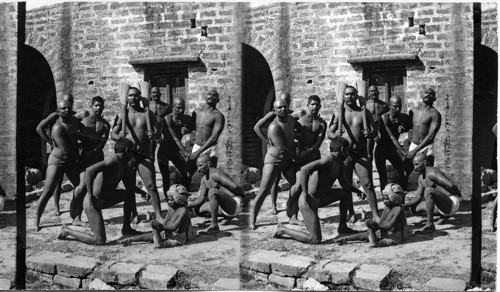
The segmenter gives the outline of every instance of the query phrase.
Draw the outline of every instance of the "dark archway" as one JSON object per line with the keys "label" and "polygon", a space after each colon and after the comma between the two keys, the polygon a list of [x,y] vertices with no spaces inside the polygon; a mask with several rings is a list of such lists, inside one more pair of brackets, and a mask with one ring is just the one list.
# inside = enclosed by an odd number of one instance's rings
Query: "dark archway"
{"label": "dark archway", "polygon": [[498,100],[497,96],[498,76],[498,54],[490,48],[483,45],[477,45],[474,60],[474,118],[473,122],[474,130],[478,130],[474,134],[473,147],[479,149],[478,154],[477,161],[481,167],[496,169],[496,138],[492,131],[492,129],[497,122],[497,108]]}
{"label": "dark archway", "polygon": [[44,173],[46,162],[46,143],[42,143],[40,136],[36,133],[36,127],[40,122],[44,118],[50,113],[56,110],[56,92],[54,78],[49,64],[42,54],[30,46],[24,45],[21,55],[19,70],[19,89],[18,96],[21,100],[20,116],[18,118],[18,129],[22,134],[22,144],[23,156],[25,159],[25,166],[42,170]]}
{"label": "dark archway", "polygon": [[263,55],[256,49],[246,44],[242,44],[242,133],[242,163],[247,166],[261,168],[263,164],[263,147],[262,142],[253,129],[256,122],[266,114],[270,110],[270,106],[275,98],[274,84],[272,74],[268,64]]}

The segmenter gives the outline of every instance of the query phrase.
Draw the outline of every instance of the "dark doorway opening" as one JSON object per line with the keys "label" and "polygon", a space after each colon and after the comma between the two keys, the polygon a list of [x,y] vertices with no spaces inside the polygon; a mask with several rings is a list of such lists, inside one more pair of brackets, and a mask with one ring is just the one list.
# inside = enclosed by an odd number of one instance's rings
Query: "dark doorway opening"
{"label": "dark doorway opening", "polygon": [[242,163],[247,166],[261,168],[263,165],[263,155],[265,151],[265,146],[258,136],[254,132],[253,128],[257,121],[270,111],[272,103],[275,99],[274,83],[270,68],[264,56],[256,49],[246,44],[242,44],[242,112]]}
{"label": "dark doorway opening", "polygon": [[56,92],[54,78],[50,66],[42,54],[30,46],[24,45],[22,48],[19,70],[19,87],[18,97],[22,102],[20,103],[22,108],[18,111],[20,114],[17,125],[22,134],[22,143],[21,148],[25,159],[24,165],[31,168],[36,168],[44,172],[46,167],[47,153],[47,146],[36,132],[36,128],[43,118],[56,110]]}

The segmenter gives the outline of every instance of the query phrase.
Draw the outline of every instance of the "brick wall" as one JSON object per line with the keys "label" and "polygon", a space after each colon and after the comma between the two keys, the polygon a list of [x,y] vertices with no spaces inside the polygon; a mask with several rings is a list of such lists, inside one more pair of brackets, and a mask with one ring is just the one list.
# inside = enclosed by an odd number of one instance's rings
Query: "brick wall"
{"label": "brick wall", "polygon": [[482,11],[481,16],[481,44],[482,44],[492,49],[498,53],[498,13],[497,8],[489,8],[491,9],[486,9]]}
{"label": "brick wall", "polygon": [[[117,3],[81,3],[58,4],[27,12],[27,44],[39,50],[48,60],[55,76],[58,98],[66,90],[71,90],[75,96],[77,108],[86,107],[93,96],[100,95],[105,99],[105,116],[110,122],[119,110],[119,102],[117,90],[118,83],[125,82],[135,86],[137,82],[144,80],[144,70],[140,67],[134,67],[128,63],[131,58],[162,56],[189,55],[198,56],[203,64],[188,67],[189,81],[187,95],[190,112],[204,104],[203,94],[212,88],[218,89],[221,100],[218,107],[226,117],[226,127],[219,141],[219,154],[221,165],[231,172],[239,173],[240,145],[236,138],[240,126],[238,116],[240,93],[238,89],[240,60],[233,31],[235,3],[141,3],[137,2]],[[190,19],[197,15],[197,29],[190,29]],[[208,25],[208,37],[202,37],[200,25]],[[108,142],[108,152],[112,151],[112,142]]]}
{"label": "brick wall", "polygon": [[0,123],[3,125],[0,130],[0,167],[2,170],[0,177],[0,186],[4,188],[9,199],[15,198],[16,190],[16,146],[15,142],[16,136],[16,117],[17,55],[17,3],[2,3],[0,6],[0,61],[0,99]]}
{"label": "brick wall", "polygon": [[[362,70],[347,63],[347,57],[408,53],[417,54],[423,65],[407,67],[406,110],[420,103],[423,90],[430,86],[435,88],[437,95],[436,107],[443,116],[442,126],[436,141],[437,164],[462,188],[468,198],[471,188],[471,147],[462,141],[470,141],[472,132],[473,47],[472,4],[436,3],[279,3],[246,10],[247,33],[244,42],[262,52],[270,65],[277,91],[288,90],[294,98],[293,107],[305,107],[307,95],[316,94],[323,99],[322,117],[329,119],[337,107],[335,89],[338,82],[354,83],[362,78]],[[426,24],[426,35],[419,35],[419,24]],[[415,26],[409,28],[407,19],[414,16]],[[325,151],[328,142],[322,144]]]}

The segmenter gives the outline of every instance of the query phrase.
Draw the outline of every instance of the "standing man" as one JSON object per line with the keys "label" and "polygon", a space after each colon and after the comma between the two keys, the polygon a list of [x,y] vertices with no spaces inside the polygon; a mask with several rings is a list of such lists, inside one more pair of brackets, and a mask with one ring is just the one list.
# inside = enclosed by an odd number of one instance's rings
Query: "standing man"
{"label": "standing man", "polygon": [[211,217],[211,224],[205,233],[209,234],[220,232],[217,219],[220,213],[224,216],[231,218],[237,216],[241,212],[244,196],[242,188],[233,181],[226,172],[221,169],[212,166],[208,155],[203,154],[198,157],[197,162],[198,171],[204,176],[201,181],[200,190],[197,199],[192,203],[188,205],[188,208],[193,208],[196,214],[209,212]]}
{"label": "standing man", "polygon": [[[358,98],[357,91],[353,86],[347,86],[344,91],[344,100],[346,105],[344,117],[343,121],[339,121],[339,117],[336,115],[327,133],[328,138],[332,139],[336,137],[340,136],[349,141],[350,145],[347,158],[344,163],[346,167],[345,172],[347,181],[352,182],[354,169],[359,178],[362,186],[367,197],[374,220],[378,222],[379,218],[377,204],[372,178],[372,164],[368,158],[367,147],[367,140],[374,137],[378,133],[378,129],[375,124],[371,115],[367,115],[367,121],[373,130],[370,134],[364,130],[362,109],[358,106],[356,102]],[[337,133],[338,125],[342,122],[345,130],[341,133]]]}
{"label": "standing man", "polygon": [[409,207],[412,213],[425,212],[427,216],[427,223],[422,229],[415,231],[419,233],[430,233],[435,231],[434,220],[433,215],[439,215],[445,218],[453,215],[459,210],[461,193],[458,187],[451,182],[450,180],[442,171],[435,167],[428,166],[427,161],[427,156],[423,153],[418,153],[413,160],[415,171],[420,174],[418,181],[418,187],[415,193],[415,197],[403,206]]}
{"label": "standing man", "polygon": [[[366,102],[366,108],[371,114],[375,124],[377,125],[379,130],[382,128],[381,122],[381,116],[389,111],[389,105],[385,102],[379,99],[379,92],[377,86],[373,85],[368,88],[368,99]],[[371,162],[373,157],[372,157],[374,149],[374,144],[378,141],[379,137],[378,132],[374,139],[368,139],[367,144],[368,142],[368,157]]]}
{"label": "standing man", "polygon": [[151,100],[149,104],[149,108],[156,118],[158,123],[160,124],[163,120],[165,116],[166,116],[172,112],[172,108],[169,104],[162,101],[161,98],[161,93],[158,87],[155,86],[151,88],[150,96]]}
{"label": "standing man", "polygon": [[[387,184],[386,160],[389,160],[393,166],[397,174],[398,184],[406,190],[406,177],[410,173],[404,174],[404,165],[402,157],[407,154],[407,153],[399,143],[398,140],[400,134],[409,131],[411,127],[411,119],[407,114],[401,113],[402,102],[400,96],[395,95],[390,98],[390,109],[389,113],[382,115],[380,134],[380,139],[375,147],[375,161],[380,179],[380,189],[383,190]],[[402,155],[398,155],[399,151]]]}
{"label": "standing man", "polygon": [[[106,242],[106,236],[104,220],[102,214],[102,210],[123,202],[123,226],[121,231],[123,235],[136,235],[140,233],[130,227],[131,215],[135,206],[135,184],[130,179],[128,163],[133,156],[132,152],[135,145],[130,140],[123,138],[119,138],[114,145],[115,155],[103,161],[97,163],[87,168],[85,176],[85,183],[88,190],[83,203],[84,209],[88,219],[92,234],[75,230],[67,227],[63,223],[58,239],[65,239],[69,234],[84,243],[95,245],[104,245]],[[126,190],[115,189],[122,180]]]}
{"label": "standing man", "polygon": [[53,148],[49,157],[44,187],[37,206],[35,223],[36,231],[40,231],[40,220],[47,203],[51,195],[55,192],[65,173],[74,186],[79,185],[79,176],[81,167],[80,162],[80,158],[78,152],[78,145],[79,134],[83,127],[79,120],[72,115],[72,105],[67,101],[61,100],[58,104],[58,113],[59,117],[52,127],[51,133],[51,137]]}
{"label": "standing man", "polygon": [[[150,111],[150,120],[154,133],[148,132],[147,125],[147,117],[146,113],[147,109],[142,108],[140,104],[141,96],[139,89],[132,87],[127,91],[128,106],[127,117],[122,117],[120,112],[116,124],[111,133],[111,137],[115,142],[122,136],[124,132],[122,128],[122,119],[126,119],[127,130],[125,137],[134,143],[134,155],[131,162],[130,180],[135,182],[136,171],[138,171],[140,176],[149,195],[152,199],[152,205],[156,216],[156,220],[162,220],[160,200],[156,185],[154,161],[154,153],[151,152],[151,141],[160,134],[159,130],[159,126],[155,117]],[[134,209],[134,217],[138,214]]]}
{"label": "standing man", "polygon": [[[339,137],[333,139],[330,144],[330,153],[321,156],[321,158],[307,164],[300,169],[300,181],[302,192],[299,199],[299,207],[303,217],[308,233],[284,227],[278,224],[276,232],[274,236],[278,238],[285,234],[290,236],[294,239],[305,243],[316,244],[321,243],[322,239],[321,228],[317,210],[334,202],[339,201],[340,215],[338,231],[339,234],[351,234],[356,232],[346,226],[348,206],[352,203],[351,191],[362,195],[361,191],[353,187],[352,182],[347,182],[343,173],[343,162],[348,153],[349,143],[346,139]],[[333,183],[338,179],[342,189],[332,189]]]}
{"label": "standing man", "polygon": [[198,157],[202,154],[207,154],[211,159],[214,166],[217,166],[216,148],[218,140],[225,126],[225,117],[216,107],[219,100],[219,95],[217,91],[213,89],[207,93],[205,107],[201,110],[195,110],[192,115],[196,125],[196,133],[197,131],[195,142],[192,149],[192,153],[189,157],[191,167],[190,169],[193,173],[196,169],[195,163]]}
{"label": "standing man", "polygon": [[417,153],[424,153],[428,158],[429,165],[433,166],[434,162],[433,145],[435,137],[441,126],[441,114],[432,106],[436,99],[435,91],[431,87],[425,90],[422,100],[424,105],[422,109],[415,108],[410,111],[409,115],[412,120],[413,128],[413,136],[409,151],[405,157],[410,163]]}
{"label": "standing man", "polygon": [[81,123],[85,126],[85,132],[95,135],[98,139],[86,137],[82,137],[81,142],[81,152],[82,166],[80,174],[80,182],[74,191],[74,196],[70,206],[70,215],[74,220],[71,225],[88,226],[81,221],[81,214],[83,210],[83,200],[87,191],[84,178],[86,168],[94,164],[104,160],[104,154],[103,149],[108,139],[110,130],[110,125],[106,119],[104,119],[102,115],[104,107],[104,99],[98,95],[92,98],[90,105],[90,115],[83,118]]}
{"label": "standing man", "polygon": [[250,213],[250,217],[249,230],[257,229],[255,225],[259,211],[264,201],[276,180],[282,172],[286,179],[291,185],[295,184],[296,178],[295,176],[296,172],[295,162],[298,158],[294,150],[295,124],[296,120],[288,114],[288,106],[284,100],[278,99],[274,104],[274,112],[276,117],[270,125],[268,129],[268,134],[269,148],[265,156],[261,182],[258,193],[253,201]]}
{"label": "standing man", "polygon": [[163,139],[160,143],[157,155],[159,168],[162,176],[164,193],[166,195],[170,185],[169,161],[172,162],[182,176],[182,185],[188,189],[189,189],[191,178],[187,168],[187,160],[190,154],[183,144],[181,142],[183,135],[189,134],[194,130],[195,126],[193,119],[189,116],[184,114],[185,108],[185,103],[184,99],[180,97],[176,97],[173,101],[173,112],[165,117],[165,125],[162,127]]}

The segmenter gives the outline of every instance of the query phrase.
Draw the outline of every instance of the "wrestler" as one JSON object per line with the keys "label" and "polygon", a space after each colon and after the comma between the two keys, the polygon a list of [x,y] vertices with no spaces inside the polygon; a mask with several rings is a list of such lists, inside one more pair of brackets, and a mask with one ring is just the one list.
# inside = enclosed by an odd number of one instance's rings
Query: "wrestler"
{"label": "wrestler", "polygon": [[[59,117],[58,112],[56,111],[49,115],[39,123],[36,129],[37,132],[43,140],[48,144],[46,147],[47,153],[50,154],[49,147],[51,151],[54,148],[50,137],[52,127]],[[60,196],[61,192],[62,178],[54,192],[54,203],[56,208],[55,212],[56,216],[60,216]],[[80,120],[89,115],[90,114],[88,111],[84,110],[77,113],[72,110],[71,114]],[[74,104],[74,100],[73,96],[69,93],[64,93],[61,99],[70,103],[72,108]],[[44,163],[46,163],[47,157],[43,157]],[[45,153],[42,154],[45,155]]]}
{"label": "wrestler", "polygon": [[400,96],[395,95],[390,98],[390,112],[381,116],[382,120],[380,123],[380,139],[375,147],[375,162],[380,180],[380,189],[383,190],[387,182],[386,160],[389,160],[396,172],[398,182],[404,189],[406,186],[406,179],[409,173],[404,174],[404,163],[402,157],[407,153],[399,143],[398,139],[400,134],[409,131],[411,127],[411,119],[407,114],[401,113],[401,107],[402,105]]}
{"label": "wrestler", "polygon": [[458,187],[451,182],[450,180],[442,171],[435,167],[428,166],[427,161],[427,156],[423,153],[419,153],[414,157],[413,162],[415,171],[420,174],[418,181],[418,187],[415,193],[415,197],[406,203],[404,206],[409,208],[414,215],[420,212],[425,212],[427,216],[427,224],[421,229],[415,231],[419,233],[430,233],[435,231],[434,219],[433,215],[440,215],[443,220],[455,214],[459,210],[461,193]]}
{"label": "wrestler", "polygon": [[210,90],[207,94],[205,107],[201,110],[195,110],[192,115],[196,125],[196,135],[195,142],[192,149],[192,153],[189,157],[189,165],[190,173],[193,173],[196,169],[196,159],[202,154],[208,154],[212,161],[212,165],[216,168],[217,164],[216,149],[218,139],[224,128],[225,124],[225,117],[216,107],[219,100],[219,93],[215,90]]}
{"label": "wrestler", "polygon": [[[151,140],[156,139],[161,133],[156,118],[150,113],[150,123],[155,131],[154,133],[149,132],[147,128],[147,117],[146,110],[140,106],[141,96],[139,89],[132,87],[127,91],[128,109],[126,119],[127,129],[125,137],[134,143],[134,156],[131,162],[130,180],[135,182],[136,172],[138,171],[146,189],[148,194],[152,199],[152,204],[157,220],[162,220],[161,211],[160,200],[156,185],[154,159],[154,153],[151,152]],[[116,141],[123,136],[122,121],[123,117],[120,113],[111,134],[111,138]],[[137,219],[137,212],[134,208],[134,220]]]}
{"label": "wrestler", "polygon": [[[124,236],[129,235],[138,235],[137,231],[131,228],[130,224],[132,211],[135,207],[135,195],[134,190],[136,187],[134,182],[130,180],[128,163],[133,156],[133,151],[134,145],[130,140],[123,138],[119,138],[116,142],[114,146],[115,155],[103,161],[97,163],[87,168],[85,175],[85,181],[87,193],[84,199],[83,206],[89,222],[90,228],[93,234],[88,233],[72,229],[63,224],[58,239],[64,239],[69,235],[86,244],[99,245],[104,245],[106,242],[106,235],[104,221],[102,214],[102,209],[109,208],[123,201],[123,226],[121,231]],[[116,188],[121,180],[124,185],[126,190]]]}
{"label": "wrestler", "polygon": [[184,99],[180,97],[176,97],[173,101],[173,112],[167,115],[164,120],[165,125],[162,126],[163,139],[160,143],[157,154],[159,168],[162,175],[164,194],[166,194],[170,185],[170,181],[169,162],[172,162],[182,176],[182,180],[181,184],[188,188],[189,188],[191,179],[187,169],[187,160],[190,154],[189,152],[181,142],[183,135],[191,133],[195,127],[194,122],[190,116],[184,114],[185,108],[185,103]]}
{"label": "wrestler", "polygon": [[86,190],[84,175],[87,167],[104,160],[104,154],[103,149],[109,136],[110,124],[101,116],[104,108],[104,102],[103,98],[99,96],[95,96],[91,101],[90,105],[91,107],[90,115],[83,118],[81,123],[84,125],[87,133],[93,134],[100,139],[97,139],[86,137],[81,138],[81,156],[82,166],[80,174],[80,181],[79,185],[75,187],[70,207],[70,216],[74,219],[72,225],[83,226],[87,228],[88,224],[82,222],[81,218],[81,214],[83,210],[83,200],[85,196]]}
{"label": "wrestler", "polygon": [[211,223],[209,227],[206,231],[207,234],[212,234],[220,231],[217,219],[220,213],[227,218],[234,218],[241,213],[244,196],[242,188],[235,183],[229,176],[229,175],[219,168],[215,168],[211,164],[210,158],[207,154],[203,154],[198,157],[197,162],[198,171],[203,175],[198,196],[195,201],[188,205],[188,208],[193,208],[194,212],[198,215],[209,212],[211,217]]}
{"label": "wrestler", "polygon": [[[276,116],[273,110],[268,113],[255,124],[254,129],[255,133],[261,138],[261,140],[268,144],[268,139],[264,133],[263,128],[274,120]],[[277,214],[277,208],[276,204],[278,191],[279,187],[279,181],[280,175],[276,180],[271,189],[272,214]],[[291,105],[291,97],[289,93],[282,92],[278,99],[284,100],[288,104],[286,105]],[[304,110],[300,109],[296,111],[289,111],[289,113],[292,117],[297,118],[306,114]]]}
{"label": "wrestler", "polygon": [[402,205],[404,197],[404,191],[399,185],[390,183],[392,184],[387,184],[382,193],[384,200],[385,207],[383,210],[380,221],[378,223],[369,219],[365,222],[369,229],[368,231],[339,238],[334,241],[340,245],[347,243],[349,241],[368,241],[370,247],[382,247],[401,244],[412,232],[408,226],[405,213]]}
{"label": "wrestler", "polygon": [[288,104],[283,100],[279,99],[274,102],[274,110],[276,117],[270,125],[268,129],[268,134],[269,148],[265,156],[261,182],[257,196],[253,199],[250,215],[250,220],[249,229],[254,231],[257,216],[264,201],[276,180],[277,180],[281,171],[288,182],[293,186],[296,181],[296,169],[294,161],[298,161],[298,157],[295,153],[294,148],[295,126],[296,120],[288,114]]}
{"label": "wrestler", "polygon": [[[381,124],[381,116],[389,111],[389,105],[385,102],[379,99],[379,92],[377,86],[373,85],[368,88],[368,98],[366,102],[366,108],[371,114],[375,124],[377,125],[379,130],[383,127]],[[373,156],[375,142],[379,140],[378,132],[374,139],[368,139],[367,141],[368,153],[368,157],[371,162],[372,160],[372,154]]]}
{"label": "wrestler", "polygon": [[[299,155],[298,168],[310,162],[317,160],[321,158],[320,150],[319,149],[325,137],[327,127],[326,123],[319,115],[319,111],[321,107],[321,101],[319,97],[315,95],[313,95],[308,98],[308,112],[304,115],[298,118],[298,124],[300,128],[299,151]],[[299,196],[302,191],[300,187],[300,181],[297,179],[293,191],[295,192],[290,191],[290,197],[287,203],[287,215],[289,216],[291,224],[301,224],[297,217],[299,209],[298,206],[298,200]]]}
{"label": "wrestler", "polygon": [[[150,89],[150,97],[149,108],[156,118],[158,124],[161,130],[165,127],[164,120],[165,117],[172,112],[172,108],[169,104],[162,101],[161,98],[161,93],[158,87],[155,86]],[[152,139],[151,152],[154,154],[156,151],[157,141]]]}
{"label": "wrestler", "polygon": [[58,111],[59,117],[56,122],[52,127],[51,132],[51,140],[54,147],[49,156],[45,182],[43,190],[38,202],[35,221],[36,231],[40,231],[40,219],[50,197],[55,191],[64,174],[66,174],[71,183],[75,186],[79,185],[79,176],[81,167],[78,152],[78,139],[80,136],[80,132],[84,127],[76,117],[72,116],[72,105],[67,101],[61,100],[58,104]]}
{"label": "wrestler", "polygon": [[[318,208],[326,206],[334,202],[339,201],[340,215],[338,231],[339,234],[347,234],[356,232],[346,226],[348,206],[352,203],[352,197],[351,192],[361,193],[362,192],[353,187],[351,182],[347,182],[343,173],[343,162],[348,153],[349,143],[345,138],[337,137],[332,140],[330,144],[330,154],[322,155],[320,159],[309,163],[302,167],[300,171],[300,181],[302,192],[299,199],[299,206],[305,225],[309,233],[284,227],[278,224],[277,230],[274,236],[278,238],[285,234],[290,236],[294,239],[305,243],[316,244],[321,243],[322,239],[321,228],[318,215]],[[342,189],[333,189],[333,183],[338,179]]]}
{"label": "wrestler", "polygon": [[435,137],[441,126],[441,114],[432,106],[436,99],[435,91],[431,88],[425,90],[422,100],[423,102],[423,108],[419,109],[415,108],[409,111],[409,115],[412,121],[413,136],[409,151],[404,157],[410,163],[417,153],[424,153],[428,158],[429,165],[433,166],[434,162],[433,145]]}
{"label": "wrestler", "polygon": [[[183,245],[187,243],[194,235],[191,220],[187,206],[187,199],[190,194],[184,186],[176,184],[173,184],[167,192],[167,202],[169,206],[166,217],[164,219],[161,223],[155,220],[151,221],[152,231],[139,235],[117,241],[125,246],[127,246],[134,242],[153,242],[155,248],[165,248]],[[164,231],[162,236],[162,231]]]}
{"label": "wrestler", "polygon": [[[347,86],[344,91],[345,111],[343,122],[341,121],[344,127],[344,132],[337,131],[339,123],[339,117],[336,115],[326,135],[331,139],[340,136],[348,140],[350,144],[348,158],[344,161],[345,167],[345,174],[348,181],[352,181],[354,169],[359,178],[365,194],[366,193],[374,221],[379,221],[376,197],[372,179],[372,164],[368,158],[367,147],[367,139],[373,139],[378,132],[378,129],[371,115],[367,115],[367,121],[371,126],[372,132],[364,131],[363,119],[362,109],[358,106],[356,102],[358,98],[357,91],[353,86]],[[349,211],[353,212],[352,205]]]}

